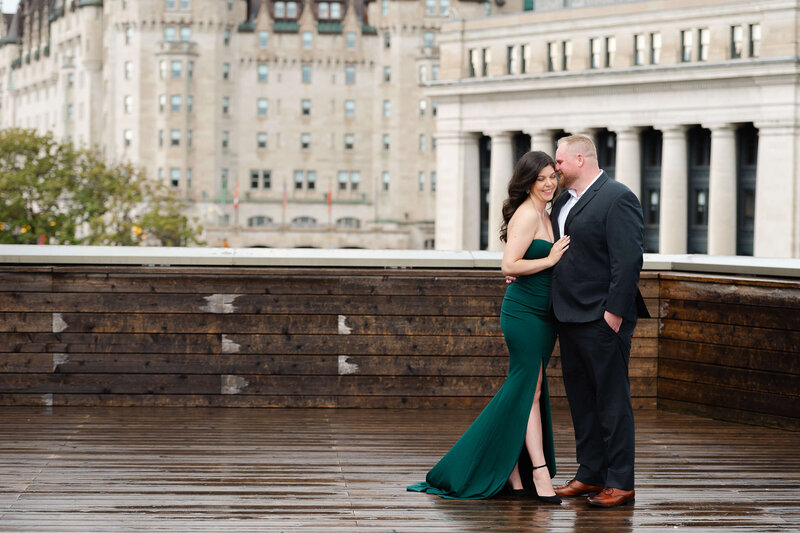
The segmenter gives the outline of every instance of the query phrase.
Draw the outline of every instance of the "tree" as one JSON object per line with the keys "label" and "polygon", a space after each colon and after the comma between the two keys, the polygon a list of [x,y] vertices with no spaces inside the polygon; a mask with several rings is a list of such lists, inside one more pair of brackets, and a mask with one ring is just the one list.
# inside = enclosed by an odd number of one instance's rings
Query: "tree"
{"label": "tree", "polygon": [[114,166],[106,163],[96,150],[77,148],[70,143],[60,143],[50,134],[40,135],[31,130],[9,129],[0,131],[0,243],[29,244],[44,241],[56,244],[118,245],[159,244],[169,246],[204,244],[198,237],[202,229],[181,213],[182,202],[162,184],[148,180],[144,172],[127,162]]}

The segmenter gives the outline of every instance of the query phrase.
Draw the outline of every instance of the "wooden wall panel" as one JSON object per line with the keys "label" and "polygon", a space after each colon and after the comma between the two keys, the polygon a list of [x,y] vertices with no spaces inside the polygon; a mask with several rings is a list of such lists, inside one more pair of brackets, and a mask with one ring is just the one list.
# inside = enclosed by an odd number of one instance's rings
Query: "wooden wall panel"
{"label": "wooden wall panel", "polygon": [[[107,405],[361,407],[483,406],[505,380],[507,353],[498,321],[506,283],[496,270],[291,268],[239,268],[88,266],[46,267],[0,266],[0,405]],[[656,274],[642,274],[641,289],[655,318],[641,321],[634,337],[630,376],[636,408],[656,407],[658,339],[659,282]],[[553,404],[566,406],[557,348],[548,369]]]}
{"label": "wooden wall panel", "polygon": [[800,429],[800,282],[796,280],[773,280],[738,277],[663,273],[661,277],[661,325],[659,341],[658,378],[658,403],[662,407],[730,420],[796,430]]}

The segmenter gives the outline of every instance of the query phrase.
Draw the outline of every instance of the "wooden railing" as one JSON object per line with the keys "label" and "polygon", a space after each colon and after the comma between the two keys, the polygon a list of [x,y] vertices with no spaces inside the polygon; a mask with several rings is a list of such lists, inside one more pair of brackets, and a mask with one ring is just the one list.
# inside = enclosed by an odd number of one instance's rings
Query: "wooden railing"
{"label": "wooden railing", "polygon": [[[483,406],[504,381],[508,357],[498,322],[505,284],[496,267],[499,256],[484,252],[417,252],[353,250],[196,250],[0,246],[0,405],[88,405],[378,407]],[[749,275],[679,273],[673,269],[713,271],[709,258],[648,256],[640,285],[653,318],[638,322],[629,369],[635,408],[664,407],[757,424],[800,429],[800,283],[793,262],[728,261],[719,271],[741,270]],[[557,350],[547,371],[554,404],[566,405]]]}

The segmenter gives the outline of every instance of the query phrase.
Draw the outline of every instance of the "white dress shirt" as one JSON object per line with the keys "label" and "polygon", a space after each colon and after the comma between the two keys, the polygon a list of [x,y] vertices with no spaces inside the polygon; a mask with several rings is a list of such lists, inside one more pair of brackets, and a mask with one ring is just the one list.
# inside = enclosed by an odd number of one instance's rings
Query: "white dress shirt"
{"label": "white dress shirt", "polygon": [[580,195],[577,192],[574,188],[567,189],[570,197],[561,209],[558,217],[559,233],[562,238],[565,234],[565,222],[571,209],[599,178],[603,174],[603,169],[584,190]]}

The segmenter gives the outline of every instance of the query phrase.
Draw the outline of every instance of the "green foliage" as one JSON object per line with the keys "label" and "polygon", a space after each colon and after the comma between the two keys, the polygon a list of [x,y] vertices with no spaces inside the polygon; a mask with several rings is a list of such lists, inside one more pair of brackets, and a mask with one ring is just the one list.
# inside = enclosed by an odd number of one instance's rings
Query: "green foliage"
{"label": "green foliage", "polygon": [[204,243],[199,240],[200,227],[181,213],[182,202],[162,185],[148,180],[143,172],[126,163],[115,166],[108,165],[96,151],[76,148],[72,144],[58,143],[51,134],[39,135],[30,130],[10,129],[0,131],[0,244],[33,244],[43,237],[50,244],[120,245],[156,244],[175,246]]}

